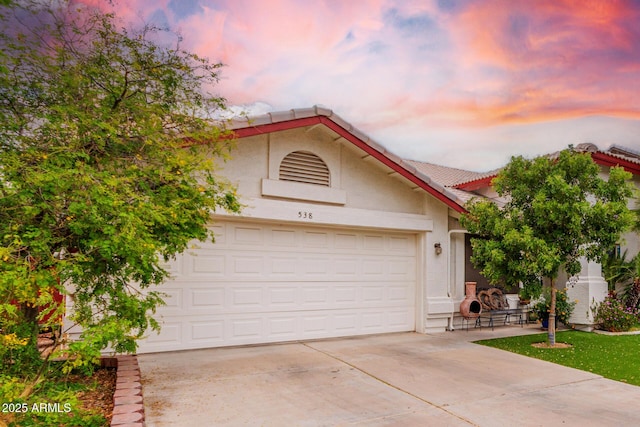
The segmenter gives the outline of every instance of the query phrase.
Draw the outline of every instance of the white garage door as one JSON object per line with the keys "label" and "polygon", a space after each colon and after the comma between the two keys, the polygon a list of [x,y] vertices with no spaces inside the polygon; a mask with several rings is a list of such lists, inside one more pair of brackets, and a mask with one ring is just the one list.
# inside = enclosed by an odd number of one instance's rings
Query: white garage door
{"label": "white garage door", "polygon": [[415,329],[416,239],[414,234],[235,222],[218,222],[214,227],[216,243],[196,243],[197,247],[189,251],[171,264],[172,279],[159,288],[167,294],[166,305],[160,308],[155,317],[162,323],[162,331],[158,336],[154,333],[141,342],[140,352],[175,350],[322,338],[388,332],[411,331]]}

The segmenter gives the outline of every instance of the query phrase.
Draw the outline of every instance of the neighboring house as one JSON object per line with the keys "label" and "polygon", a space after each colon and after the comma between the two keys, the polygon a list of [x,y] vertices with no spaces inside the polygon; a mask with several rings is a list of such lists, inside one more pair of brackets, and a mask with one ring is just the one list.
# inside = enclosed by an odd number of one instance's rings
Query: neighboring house
{"label": "neighboring house", "polygon": [[[216,243],[199,242],[169,265],[173,278],[158,288],[167,295],[166,304],[156,312],[163,330],[141,341],[140,352],[163,351],[288,341],[402,331],[440,332],[460,326],[459,305],[464,297],[464,281],[478,277],[468,262],[468,241],[457,220],[471,196],[496,197],[489,184],[495,172],[483,174],[401,159],[380,146],[330,110],[318,107],[279,112],[232,123],[238,139],[230,160],[220,165],[220,174],[236,185],[245,207],[240,216],[216,212],[212,217]],[[639,157],[596,151],[607,161],[614,159],[627,162],[634,170],[637,185]]]}
{"label": "neighboring house", "polygon": [[[560,273],[557,282],[560,288],[566,287],[569,298],[577,302],[571,320],[576,328],[591,330],[593,325],[593,320],[591,308],[594,303],[603,301],[608,291],[607,282],[603,279],[600,264],[583,260],[582,265],[582,270],[577,277],[569,278],[564,271]],[[422,172],[444,185],[448,190],[453,191],[461,198],[468,200],[474,197],[482,197],[492,199],[498,204],[504,204],[505,200],[500,198],[491,186],[492,179],[496,177],[499,169],[484,173],[469,172],[421,162],[411,162]],[[589,153],[594,161],[601,167],[601,178],[608,179],[609,167],[620,166],[632,174],[632,181],[636,188],[640,190],[640,152],[624,147],[613,145],[606,150],[599,149],[596,145],[589,143],[583,143],[574,147],[575,151]],[[478,288],[490,286],[487,281],[471,264],[468,257],[471,252],[470,236],[466,235],[465,240],[466,261],[465,268],[465,280],[478,281]],[[629,232],[622,236],[620,243],[622,250],[626,249],[629,258],[635,256],[640,250],[640,237],[634,232]],[[637,199],[630,199],[629,204],[630,209],[638,209]],[[558,153],[550,153],[551,158]]]}

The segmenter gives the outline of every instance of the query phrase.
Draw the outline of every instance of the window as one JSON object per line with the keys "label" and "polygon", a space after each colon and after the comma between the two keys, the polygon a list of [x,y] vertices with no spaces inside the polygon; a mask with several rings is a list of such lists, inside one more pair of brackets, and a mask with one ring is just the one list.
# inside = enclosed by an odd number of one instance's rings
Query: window
{"label": "window", "polygon": [[330,187],[330,172],[325,162],[319,157],[311,152],[301,151],[296,151],[287,155],[281,162],[279,170],[279,180],[325,186]]}

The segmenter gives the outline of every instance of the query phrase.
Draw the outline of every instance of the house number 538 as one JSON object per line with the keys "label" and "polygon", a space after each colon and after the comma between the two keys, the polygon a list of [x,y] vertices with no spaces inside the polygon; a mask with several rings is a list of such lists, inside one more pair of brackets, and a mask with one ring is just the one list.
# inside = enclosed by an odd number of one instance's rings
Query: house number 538
{"label": "house number 538", "polygon": [[298,211],[298,218],[303,219],[313,219],[313,214],[312,212],[302,211]]}

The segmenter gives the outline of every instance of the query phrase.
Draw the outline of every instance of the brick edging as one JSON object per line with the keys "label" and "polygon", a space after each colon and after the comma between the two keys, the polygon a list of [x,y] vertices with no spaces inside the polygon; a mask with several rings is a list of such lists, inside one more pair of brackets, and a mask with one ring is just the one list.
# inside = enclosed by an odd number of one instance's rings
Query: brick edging
{"label": "brick edging", "polygon": [[117,367],[116,385],[114,396],[114,403],[113,414],[110,427],[145,427],[145,419],[142,390],[140,371],[136,355],[121,355],[113,358],[109,358],[103,359],[103,366]]}

